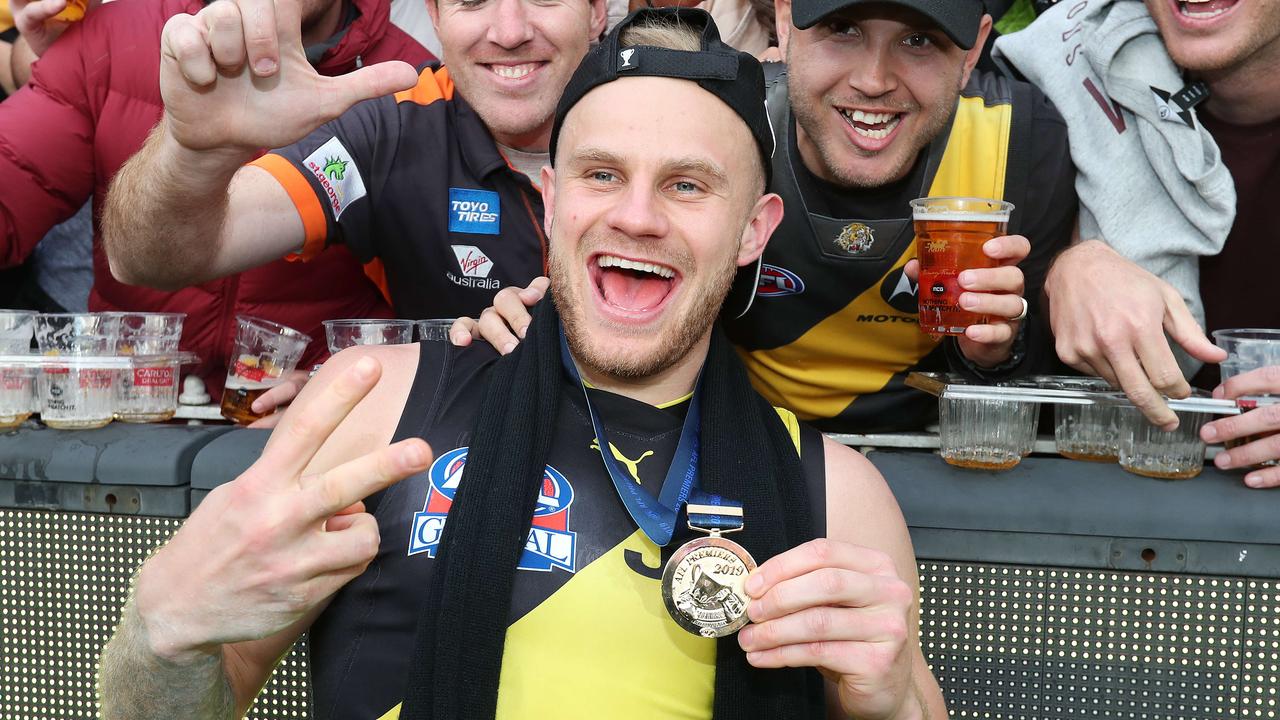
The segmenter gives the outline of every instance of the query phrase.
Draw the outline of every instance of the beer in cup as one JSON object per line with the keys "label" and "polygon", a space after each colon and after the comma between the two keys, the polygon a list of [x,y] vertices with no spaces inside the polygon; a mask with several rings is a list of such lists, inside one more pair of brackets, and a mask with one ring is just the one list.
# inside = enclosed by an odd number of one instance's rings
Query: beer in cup
{"label": "beer in cup", "polygon": [[113,420],[115,409],[115,368],[93,366],[91,357],[108,358],[114,354],[119,324],[116,315],[95,313],[58,313],[38,315],[36,319],[36,337],[40,352],[47,356],[68,357],[67,366],[46,366],[41,370],[39,386],[41,420],[47,426],[59,429],[91,429],[105,426]]}
{"label": "beer in cup", "polygon": [[[33,368],[21,366],[7,366],[0,362],[0,429],[17,427],[36,411],[36,401],[34,377],[36,372]],[[30,348],[37,313],[33,311],[17,310],[0,310],[0,355],[26,355],[30,353]]]}
{"label": "beer in cup", "polygon": [[411,320],[381,319],[338,319],[324,321],[328,348],[331,354],[336,353],[345,348],[357,345],[376,345],[407,344],[413,341],[414,324]]}
{"label": "beer in cup", "polygon": [[310,337],[296,330],[270,321],[248,316],[238,316],[236,340],[228,366],[228,372],[221,403],[221,416],[238,423],[249,424],[265,416],[252,411],[252,403],[266,391],[282,382],[286,374],[294,370],[303,352],[310,341]]}
{"label": "beer in cup", "polygon": [[955,197],[919,198],[911,201],[920,269],[918,292],[919,323],[922,330],[930,335],[961,335],[969,325],[987,323],[986,316],[964,310],[959,306],[959,297],[962,292],[957,277],[963,270],[996,267],[998,262],[984,254],[982,248],[987,240],[1007,234],[1008,220],[1014,206],[1010,203],[992,199]]}
{"label": "beer in cup", "polygon": [[[175,359],[169,360],[137,361],[128,369],[120,370],[117,386],[117,419],[126,422],[161,422],[172,418],[176,411],[179,374],[179,362]],[[152,356],[177,353],[185,313],[114,313],[120,322],[115,354],[125,356]]]}

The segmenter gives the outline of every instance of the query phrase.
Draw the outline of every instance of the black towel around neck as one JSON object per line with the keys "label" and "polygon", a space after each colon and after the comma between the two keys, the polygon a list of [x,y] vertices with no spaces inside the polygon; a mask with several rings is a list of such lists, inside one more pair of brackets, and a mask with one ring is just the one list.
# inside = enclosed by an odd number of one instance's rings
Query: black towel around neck
{"label": "black towel around neck", "polygon": [[[495,715],[516,565],[528,534],[555,427],[563,379],[559,348],[559,319],[551,300],[540,302],[524,343],[495,365],[474,430],[465,473],[453,501],[423,603],[400,718],[404,720],[487,719]],[[794,444],[773,408],[749,387],[746,371],[718,327],[712,335],[702,400],[700,485],[705,491],[743,502],[747,526],[733,537],[760,562],[814,537],[803,471]],[[714,708],[715,720],[822,718],[824,713],[822,677],[812,669],[761,670],[749,666],[735,636],[718,640]]]}

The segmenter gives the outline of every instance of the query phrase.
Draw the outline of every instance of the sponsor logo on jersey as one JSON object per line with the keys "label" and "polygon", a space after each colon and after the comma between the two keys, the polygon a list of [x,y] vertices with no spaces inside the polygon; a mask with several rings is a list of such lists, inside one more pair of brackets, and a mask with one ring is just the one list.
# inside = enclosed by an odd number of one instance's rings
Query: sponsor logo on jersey
{"label": "sponsor logo on jersey", "polygon": [[762,264],[756,293],[757,297],[776,297],[799,294],[804,292],[805,284],[799,276],[792,272],[780,267],[768,264]]}
{"label": "sponsor logo on jersey", "polygon": [[914,315],[918,313],[918,284],[911,281],[900,267],[889,272],[881,282],[880,289],[882,299],[895,310]]}
{"label": "sponsor logo on jersey", "polygon": [[475,288],[487,290],[497,290],[502,286],[497,278],[488,278],[495,264],[485,253],[475,246],[469,245],[452,245],[460,275],[450,271],[446,271],[447,278],[456,285],[462,287]]}
{"label": "sponsor logo on jersey", "polygon": [[861,223],[851,223],[845,227],[833,242],[835,246],[847,253],[855,256],[864,254],[873,247],[875,242],[874,231],[871,227]]}
{"label": "sponsor logo on jersey", "polygon": [[316,179],[324,190],[329,205],[336,220],[353,203],[366,195],[366,189],[358,168],[351,155],[335,136],[319,147],[303,161],[303,164]]}
{"label": "sponsor logo on jersey", "polygon": [[[573,488],[566,477],[548,464],[544,471],[541,488],[525,547],[516,569],[550,572],[556,566],[572,573],[576,571],[576,532],[569,529],[569,511],[574,498]],[[411,528],[408,556],[425,553],[430,557],[436,556],[448,513],[464,473],[468,450],[465,446],[439,456],[428,471],[430,483],[423,511],[415,513]]]}
{"label": "sponsor logo on jersey", "polygon": [[449,188],[449,232],[495,235],[500,234],[500,198],[497,192],[475,189]]}

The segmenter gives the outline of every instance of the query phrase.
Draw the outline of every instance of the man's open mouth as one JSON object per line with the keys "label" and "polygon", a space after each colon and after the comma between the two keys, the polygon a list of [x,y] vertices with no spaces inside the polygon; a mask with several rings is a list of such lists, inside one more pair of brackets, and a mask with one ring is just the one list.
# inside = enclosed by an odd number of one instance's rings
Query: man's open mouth
{"label": "man's open mouth", "polygon": [[1209,19],[1223,14],[1230,11],[1238,4],[1240,0],[1178,0],[1177,4],[1179,12],[1182,16],[1193,19]]}
{"label": "man's open mouth", "polygon": [[652,312],[660,308],[671,295],[678,282],[678,273],[669,266],[607,254],[598,254],[589,261],[590,274],[602,299],[607,306],[621,313],[631,314]]}
{"label": "man's open mouth", "polygon": [[888,137],[900,124],[902,117],[902,113],[870,112],[840,108],[840,113],[857,134],[870,139],[879,140]]}

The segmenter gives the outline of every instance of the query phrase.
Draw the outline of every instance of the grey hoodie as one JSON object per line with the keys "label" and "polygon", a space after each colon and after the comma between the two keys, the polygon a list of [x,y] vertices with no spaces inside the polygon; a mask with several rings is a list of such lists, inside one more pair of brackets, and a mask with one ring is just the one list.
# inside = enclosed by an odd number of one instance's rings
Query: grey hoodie
{"label": "grey hoodie", "polygon": [[[1084,0],[1058,3],[1024,30],[997,39],[995,57],[1012,65],[1053,101],[1068,124],[1071,157],[1078,169],[1076,188],[1080,201],[1080,237],[1103,240],[1126,257],[1176,287],[1202,327],[1204,314],[1199,292],[1199,257],[1219,254],[1234,221],[1236,197],[1233,182],[1211,135],[1200,125],[1193,109],[1185,112],[1167,96],[1178,93],[1187,83],[1160,40],[1157,29],[1142,0]],[[1180,356],[1184,371],[1193,372],[1199,364]]]}

